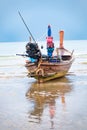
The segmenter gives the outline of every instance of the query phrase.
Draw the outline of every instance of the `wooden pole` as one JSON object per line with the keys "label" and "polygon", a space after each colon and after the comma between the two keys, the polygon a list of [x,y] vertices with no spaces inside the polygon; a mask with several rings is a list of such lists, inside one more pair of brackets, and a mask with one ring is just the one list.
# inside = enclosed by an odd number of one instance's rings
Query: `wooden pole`
{"label": "wooden pole", "polygon": [[62,48],[64,48],[63,45],[64,33],[65,32],[61,30],[59,33],[60,37],[60,43],[59,47]]}

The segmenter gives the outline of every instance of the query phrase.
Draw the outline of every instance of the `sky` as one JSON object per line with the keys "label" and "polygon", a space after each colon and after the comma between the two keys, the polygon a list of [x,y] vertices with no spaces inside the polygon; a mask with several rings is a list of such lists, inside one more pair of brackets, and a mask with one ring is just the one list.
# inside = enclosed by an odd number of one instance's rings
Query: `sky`
{"label": "sky", "polygon": [[19,42],[24,41],[22,42],[29,40],[29,37],[30,35],[23,22],[20,17],[18,13],[19,10],[26,23],[33,36],[36,41],[40,40],[43,41],[46,39],[47,31],[47,27],[50,23],[52,31],[52,35],[54,38],[54,40],[59,40],[59,32],[60,30],[64,30],[64,39],[67,40],[87,40],[87,0],[1,0],[0,3],[0,42]]}

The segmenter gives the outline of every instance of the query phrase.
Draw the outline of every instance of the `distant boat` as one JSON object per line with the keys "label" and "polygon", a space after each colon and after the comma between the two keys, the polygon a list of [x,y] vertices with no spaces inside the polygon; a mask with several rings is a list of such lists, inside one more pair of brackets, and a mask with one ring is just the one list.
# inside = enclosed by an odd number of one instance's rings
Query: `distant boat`
{"label": "distant boat", "polygon": [[55,48],[53,54],[53,56],[52,57],[42,56],[39,61],[38,64],[35,62],[26,62],[25,67],[26,67],[28,71],[28,75],[31,77],[34,77],[37,81],[41,83],[41,82],[45,82],[51,80],[65,76],[69,70],[74,60],[73,51],[71,52],[63,47],[63,41],[64,31],[60,31],[60,44],[59,48]]}

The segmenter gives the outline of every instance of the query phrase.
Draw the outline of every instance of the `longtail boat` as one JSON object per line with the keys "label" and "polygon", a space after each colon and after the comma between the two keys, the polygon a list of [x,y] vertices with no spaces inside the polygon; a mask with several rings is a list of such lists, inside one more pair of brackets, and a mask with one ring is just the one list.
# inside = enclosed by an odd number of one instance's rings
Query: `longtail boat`
{"label": "longtail boat", "polygon": [[[34,77],[39,82],[44,82],[54,79],[62,77],[66,75],[70,68],[74,60],[73,51],[71,52],[64,48],[63,44],[64,32],[65,31],[61,31],[59,32],[60,36],[60,43],[59,48],[54,48],[53,37],[51,35],[51,27],[52,26],[48,25],[48,37],[46,37],[47,41],[47,49],[48,55],[42,55],[40,49],[39,50],[38,45],[35,40],[27,25],[24,20],[24,19],[21,14],[22,13],[18,12],[21,19],[30,35],[31,36],[30,41],[26,46],[26,55],[16,54],[22,56],[26,56],[30,58],[32,60],[27,62],[26,61],[25,67],[26,67],[28,71],[28,75],[31,77]],[[31,38],[33,39],[34,43],[31,42]],[[33,63],[32,61],[33,58]]]}
{"label": "longtail boat", "polygon": [[63,45],[64,31],[61,31],[59,32],[60,36],[60,41],[59,48],[55,48],[53,52],[53,55],[50,57],[45,56],[41,56],[41,57],[38,61],[38,65],[37,62],[26,62],[25,67],[26,67],[28,71],[28,75],[31,77],[34,77],[37,81],[41,83],[41,82],[45,82],[53,79],[59,78],[65,76],[68,72],[74,60],[73,51],[71,53],[69,50],[65,49]]}

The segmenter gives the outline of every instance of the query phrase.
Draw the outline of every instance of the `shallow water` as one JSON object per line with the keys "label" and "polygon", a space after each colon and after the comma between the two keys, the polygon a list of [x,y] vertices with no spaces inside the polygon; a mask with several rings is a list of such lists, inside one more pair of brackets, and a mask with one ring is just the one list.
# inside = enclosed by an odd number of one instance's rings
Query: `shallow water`
{"label": "shallow water", "polygon": [[[24,47],[25,43],[21,43],[21,51],[20,48],[20,44],[18,43],[4,43],[4,45],[0,44],[0,47],[2,51],[0,53],[0,130],[29,130],[27,129],[34,130],[48,130],[52,128],[52,129],[57,130],[86,130],[87,128],[87,95],[87,55],[86,51],[87,45],[86,41],[70,41],[67,46],[67,42],[65,42],[66,48],[68,48],[72,50],[75,49],[75,60],[69,72],[65,77],[44,83],[38,84],[35,79],[27,77],[27,71],[24,66],[26,58],[20,57],[18,57],[14,54],[24,52]],[[13,51],[11,50],[14,46],[15,50]],[[84,43],[85,46],[81,46],[83,45],[80,43]],[[7,47],[4,48],[5,44]]]}

